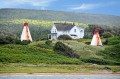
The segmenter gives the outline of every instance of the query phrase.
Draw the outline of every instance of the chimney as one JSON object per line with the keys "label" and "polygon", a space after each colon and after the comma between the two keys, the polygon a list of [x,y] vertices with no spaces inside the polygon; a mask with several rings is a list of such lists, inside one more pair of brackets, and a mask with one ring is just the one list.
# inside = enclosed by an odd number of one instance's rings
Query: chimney
{"label": "chimney", "polygon": [[65,20],[64,25],[67,25],[67,22]]}
{"label": "chimney", "polygon": [[63,24],[64,27],[65,25],[65,27],[69,24],[65,21]]}
{"label": "chimney", "polygon": [[75,23],[73,22],[74,27],[75,25]]}

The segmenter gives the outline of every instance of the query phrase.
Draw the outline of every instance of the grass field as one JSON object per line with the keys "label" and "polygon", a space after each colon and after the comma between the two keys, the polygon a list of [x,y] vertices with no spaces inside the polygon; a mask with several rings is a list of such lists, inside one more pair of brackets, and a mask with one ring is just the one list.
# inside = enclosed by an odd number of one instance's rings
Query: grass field
{"label": "grass field", "polygon": [[0,73],[26,73],[30,74],[35,73],[97,73],[95,74],[100,73],[118,73],[120,72],[120,68],[119,66],[115,66],[99,65],[90,64],[76,65],[72,64],[74,65],[67,64],[69,65],[63,64],[56,65],[54,64],[33,64],[17,63],[11,63],[9,64],[0,64]]}
{"label": "grass field", "polygon": [[45,41],[35,41],[28,45],[20,45],[12,44],[0,45],[0,73],[97,73],[95,72],[101,73],[105,72],[112,73],[119,73],[120,71],[119,62],[114,61],[112,60],[106,59],[99,53],[104,50],[105,50],[106,46],[91,46],[84,43],[90,41],[88,39],[84,41],[80,40],[75,40],[65,41],[61,40],[61,42],[73,49],[75,52],[77,54],[81,57],[79,58],[71,58],[53,50],[53,47],[57,41],[52,41],[52,43],[50,46],[45,44]]}

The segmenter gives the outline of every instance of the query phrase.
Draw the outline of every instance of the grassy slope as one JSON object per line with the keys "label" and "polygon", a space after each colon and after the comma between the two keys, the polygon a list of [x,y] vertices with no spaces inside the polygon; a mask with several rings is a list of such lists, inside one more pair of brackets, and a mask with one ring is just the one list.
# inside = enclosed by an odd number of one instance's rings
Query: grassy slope
{"label": "grassy slope", "polygon": [[89,58],[92,57],[101,58],[101,56],[97,55],[100,51],[104,50],[104,47],[102,46],[93,46],[87,45],[83,43],[85,41],[80,42],[72,41],[66,41],[65,44],[66,44],[72,48],[76,53],[80,55],[81,58],[87,58],[85,57]]}
{"label": "grassy slope", "polygon": [[[76,53],[80,56],[80,60],[87,63],[102,64],[106,65],[104,64],[114,65],[120,65],[120,64],[119,60],[118,62],[119,58],[109,59],[111,58],[106,58],[104,54],[103,53],[104,49],[105,51],[106,46],[92,46],[85,44],[85,42],[89,42],[92,40],[88,39],[82,39],[78,40],[78,42],[76,41],[65,41],[64,43],[72,48],[75,52]],[[103,42],[106,40],[102,39]]]}
{"label": "grassy slope", "polygon": [[41,63],[52,64],[65,64],[63,63],[70,64],[80,64],[81,62],[77,59],[73,58],[69,58],[59,54],[58,55],[56,51],[55,53],[52,49],[42,48],[34,46],[30,46],[14,45],[2,45],[4,46],[0,46],[0,53],[1,51],[0,56],[0,62],[7,63],[28,63],[37,64]]}
{"label": "grassy slope", "polygon": [[[97,65],[85,63],[81,61],[81,58],[89,58],[93,57],[98,58],[102,58],[102,56],[98,55],[98,51],[99,52],[102,50],[104,50],[104,47],[93,47],[85,44],[81,42],[73,41],[61,41],[64,43],[67,45],[68,45],[75,50],[76,50],[76,53],[80,55],[80,59],[72,58],[67,57],[59,54],[58,53],[53,51],[52,48],[52,47],[57,41],[53,41],[53,42],[52,46],[50,46],[45,45],[45,41],[37,41],[39,42],[34,42],[29,45],[12,45],[14,44],[2,45],[0,47],[0,73],[13,73],[17,72],[21,73],[26,72],[24,73],[29,73],[50,72],[65,72],[69,73],[71,72],[90,73],[94,72],[93,73],[99,72],[101,73],[105,71],[110,72],[118,72],[120,71],[120,67],[118,66],[113,66],[101,65]],[[87,47],[87,48],[84,47],[88,46]]]}

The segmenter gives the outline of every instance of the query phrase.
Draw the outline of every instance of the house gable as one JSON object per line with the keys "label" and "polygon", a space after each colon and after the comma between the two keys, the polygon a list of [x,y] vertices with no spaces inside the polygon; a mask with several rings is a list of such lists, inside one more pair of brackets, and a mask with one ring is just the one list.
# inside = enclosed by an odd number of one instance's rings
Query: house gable
{"label": "house gable", "polygon": [[78,26],[74,26],[70,31],[69,33],[72,38],[74,39],[78,39],[80,36],[80,30],[76,27]]}
{"label": "house gable", "polygon": [[57,33],[57,29],[55,25],[53,25],[51,29],[51,33]]}

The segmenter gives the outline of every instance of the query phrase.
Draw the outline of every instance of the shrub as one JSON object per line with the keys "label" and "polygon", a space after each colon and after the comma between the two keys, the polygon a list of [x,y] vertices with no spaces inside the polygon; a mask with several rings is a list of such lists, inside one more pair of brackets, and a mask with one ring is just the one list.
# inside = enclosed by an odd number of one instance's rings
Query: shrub
{"label": "shrub", "polygon": [[2,38],[0,38],[0,44],[5,44],[5,40]]}
{"label": "shrub", "polygon": [[61,35],[57,38],[60,40],[72,40],[72,38],[68,35]]}
{"label": "shrub", "polygon": [[91,42],[85,42],[85,44],[90,45]]}
{"label": "shrub", "polygon": [[23,40],[21,43],[21,45],[26,45],[30,44],[30,40],[26,41],[28,40]]}
{"label": "shrub", "polygon": [[92,39],[92,36],[88,36],[86,35],[82,38],[87,39]]}
{"label": "shrub", "polygon": [[0,38],[0,44],[10,44],[14,43],[14,41],[15,39],[9,36],[5,36],[7,37]]}
{"label": "shrub", "polygon": [[109,47],[105,48],[106,49],[102,52],[105,56],[106,57],[110,59],[112,59],[120,62],[120,44],[115,44],[117,45],[113,45]]}
{"label": "shrub", "polygon": [[86,63],[90,63],[102,65],[120,65],[120,63],[115,61],[103,59],[97,58],[92,58],[94,57],[90,58],[84,58],[80,60]]}
{"label": "shrub", "polygon": [[103,42],[104,45],[108,45],[108,38],[104,41],[106,42]]}
{"label": "shrub", "polygon": [[109,63],[105,61],[97,58],[85,58],[80,60],[84,61],[82,62],[88,63],[92,63],[94,64],[105,65]]}
{"label": "shrub", "polygon": [[4,36],[6,37],[1,37],[0,40],[0,44],[21,44],[21,41],[19,39],[12,37],[8,36]]}
{"label": "shrub", "polygon": [[108,41],[108,45],[111,45],[120,44],[120,36],[114,36],[116,37],[109,38]]}
{"label": "shrub", "polygon": [[105,32],[102,34],[103,38],[108,38],[114,36],[109,32]]}
{"label": "shrub", "polygon": [[68,56],[71,57],[79,58],[79,55],[75,54],[73,50],[72,49],[61,42],[57,42],[54,47],[55,52],[56,51],[63,52],[63,54]]}
{"label": "shrub", "polygon": [[[109,43],[107,44],[111,46],[107,46],[104,51],[101,52],[101,54],[105,57],[103,58],[113,60],[119,62],[120,62],[120,36],[114,36],[116,37],[109,38],[107,42]],[[116,63],[116,65],[119,65],[120,63]]]}
{"label": "shrub", "polygon": [[105,70],[111,70],[111,68],[106,66],[107,67],[102,68]]}
{"label": "shrub", "polygon": [[44,43],[47,45],[51,45],[52,43],[52,41],[50,40],[48,40]]}

